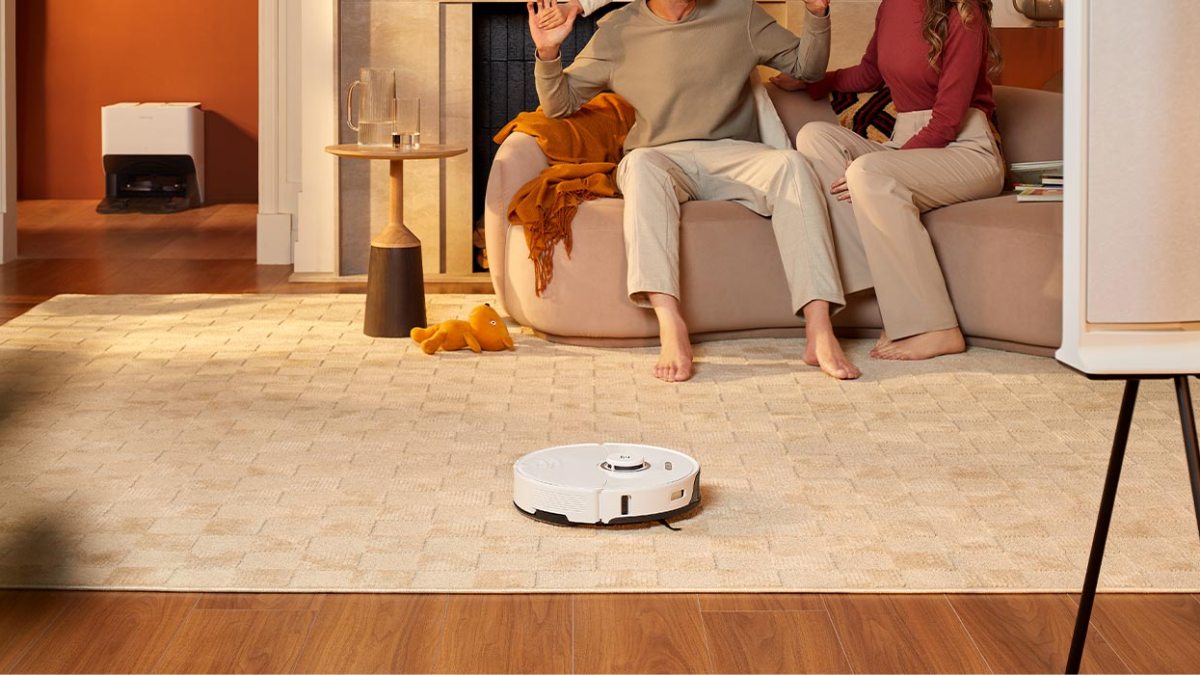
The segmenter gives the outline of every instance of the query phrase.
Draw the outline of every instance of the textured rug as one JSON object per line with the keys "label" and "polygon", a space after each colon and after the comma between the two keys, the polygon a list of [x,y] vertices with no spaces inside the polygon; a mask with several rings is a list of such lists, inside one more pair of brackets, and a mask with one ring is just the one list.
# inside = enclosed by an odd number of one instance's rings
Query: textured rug
{"label": "textured rug", "polygon": [[[1087,381],[1050,360],[986,350],[915,364],[871,362],[864,341],[850,345],[866,376],[858,382],[837,383],[802,364],[802,341],[766,339],[701,344],[696,380],[676,386],[649,377],[655,349],[597,349],[550,344],[518,331],[516,352],[425,356],[406,340],[374,340],[361,335],[363,296],[59,296],[0,328],[0,585],[139,589],[396,591],[653,590],[774,591],[1076,591],[1081,583],[1122,385]],[[673,532],[657,525],[608,529],[555,527],[526,519],[511,506],[511,462],[528,451],[551,445],[599,440],[640,442],[682,449],[702,461],[704,505]],[[1138,408],[1101,586],[1111,589],[1200,590],[1200,557],[1172,391],[1167,384],[1147,383]],[[430,320],[462,316],[481,296],[430,296]]]}

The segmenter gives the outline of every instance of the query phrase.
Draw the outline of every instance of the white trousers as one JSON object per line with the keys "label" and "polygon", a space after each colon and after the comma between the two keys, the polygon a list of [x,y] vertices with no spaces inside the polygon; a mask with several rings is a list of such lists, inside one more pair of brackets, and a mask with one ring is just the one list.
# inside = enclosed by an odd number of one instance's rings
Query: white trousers
{"label": "white trousers", "polygon": [[791,295],[793,310],[798,313],[812,300],[826,300],[839,309],[844,305],[844,296],[836,267],[829,217],[818,179],[808,161],[796,151],[774,149],[758,143],[728,139],[712,141],[688,141],[630,151],[619,164],[615,178],[624,198],[624,234],[628,266],[627,289],[633,303],[649,308],[647,293],[658,293],[680,298],[679,259],[680,204],[689,200],[722,200],[738,202],[762,216],[770,216]]}
{"label": "white trousers", "polygon": [[[1005,167],[987,117],[981,110],[971,109],[956,140],[944,149],[897,149],[930,121],[930,110],[899,114],[892,141],[886,145],[870,141],[836,124],[821,122],[808,123],[797,133],[796,149],[807,157],[817,175],[832,223],[843,282],[848,294],[874,285],[886,331],[892,340],[957,326],[957,320],[934,249],[920,217],[921,213],[947,205],[999,195],[1003,186]],[[845,176],[853,204],[839,201],[828,192],[832,183]]]}

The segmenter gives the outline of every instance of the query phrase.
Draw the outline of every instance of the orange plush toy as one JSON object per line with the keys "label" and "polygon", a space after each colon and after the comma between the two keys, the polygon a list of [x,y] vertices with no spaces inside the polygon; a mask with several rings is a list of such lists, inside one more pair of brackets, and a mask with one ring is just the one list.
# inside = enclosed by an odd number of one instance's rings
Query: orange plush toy
{"label": "orange plush toy", "polygon": [[476,353],[483,351],[500,351],[514,348],[514,344],[505,324],[497,312],[487,304],[475,307],[470,313],[468,321],[450,320],[425,328],[416,327],[411,330],[410,336],[426,354],[432,355],[440,349],[447,351],[451,351],[469,348]]}

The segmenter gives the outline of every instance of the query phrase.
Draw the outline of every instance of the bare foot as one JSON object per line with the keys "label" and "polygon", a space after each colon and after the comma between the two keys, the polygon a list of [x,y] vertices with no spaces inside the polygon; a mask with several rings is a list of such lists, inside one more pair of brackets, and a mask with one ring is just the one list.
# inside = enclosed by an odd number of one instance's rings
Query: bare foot
{"label": "bare foot", "polygon": [[882,349],[892,344],[892,340],[887,335],[886,330],[881,330],[879,338],[869,354],[872,357],[877,357],[878,352]]}
{"label": "bare foot", "polygon": [[660,325],[660,333],[661,347],[659,359],[654,368],[654,374],[658,379],[668,382],[682,382],[691,378],[693,371],[693,353],[686,327],[681,320],[669,330]]}
{"label": "bare foot", "polygon": [[886,360],[924,360],[943,355],[960,353],[966,351],[966,346],[964,336],[958,327],[948,329],[933,331],[894,341],[882,348],[878,348],[871,354],[876,358]]}
{"label": "bare foot", "polygon": [[678,301],[670,296],[658,294],[650,294],[650,299],[659,321],[661,349],[659,358],[653,370],[655,378],[668,382],[682,382],[691,378],[694,370],[693,353],[687,327],[678,308]]}
{"label": "bare foot", "polygon": [[831,332],[808,333],[806,352],[804,358],[805,363],[811,366],[818,367],[824,372],[834,378],[841,380],[856,379],[861,376],[861,371],[848,359],[835,336]]}
{"label": "bare foot", "polygon": [[806,364],[817,367],[830,376],[840,380],[855,379],[861,377],[861,372],[846,356],[833,332],[829,316],[829,304],[823,301],[813,301],[804,307],[806,322],[806,350],[803,359]]}

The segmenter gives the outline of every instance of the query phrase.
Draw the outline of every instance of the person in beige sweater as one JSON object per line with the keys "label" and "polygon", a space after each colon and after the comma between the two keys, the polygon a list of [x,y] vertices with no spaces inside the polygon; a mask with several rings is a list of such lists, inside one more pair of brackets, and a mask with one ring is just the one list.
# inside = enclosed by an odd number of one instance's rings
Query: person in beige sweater
{"label": "person in beige sweater", "polygon": [[536,0],[528,3],[530,33],[537,49],[535,80],[542,109],[551,117],[567,117],[600,92],[613,91],[636,109],[636,121],[625,142],[625,155],[617,169],[617,184],[624,197],[628,292],[633,303],[655,310],[663,346],[653,373],[660,379],[671,382],[689,380],[695,368],[688,330],[680,308],[679,257],[680,203],[690,200],[731,200],[771,217],[795,311],[804,315],[807,335],[806,362],[841,380],[860,377],[860,372],[845,355],[833,333],[830,314],[845,303],[836,264],[830,224],[819,181],[806,159],[795,151],[774,149],[760,142],[750,77],[757,65],[766,65],[806,81],[823,78],[829,55],[829,0],[803,0],[808,10],[803,39],[780,26],[752,0],[635,0],[601,20],[593,37],[568,69],[561,68],[560,46],[572,29],[577,12],[567,12],[565,24],[544,29],[538,14],[556,11],[555,0]]}

